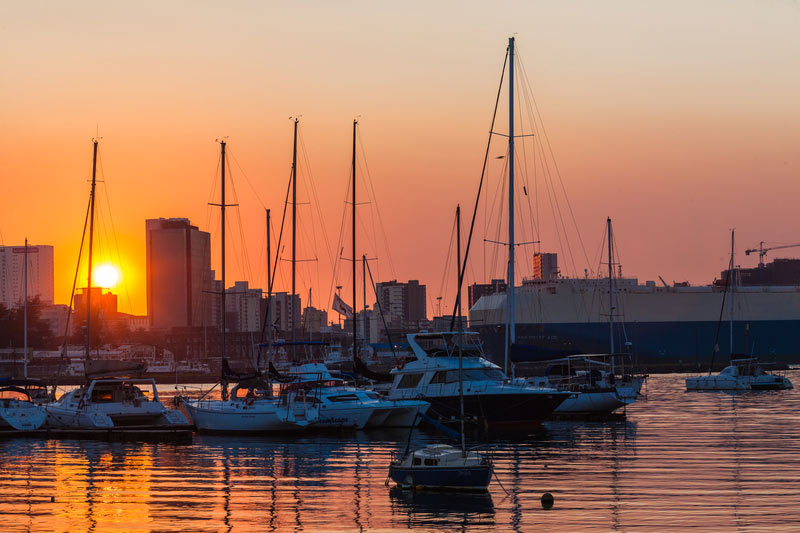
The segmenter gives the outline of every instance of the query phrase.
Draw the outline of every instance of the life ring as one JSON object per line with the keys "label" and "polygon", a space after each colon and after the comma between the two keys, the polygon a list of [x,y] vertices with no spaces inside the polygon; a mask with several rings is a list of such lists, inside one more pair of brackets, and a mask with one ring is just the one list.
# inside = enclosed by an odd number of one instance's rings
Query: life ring
{"label": "life ring", "polygon": [[399,360],[396,366],[397,370],[402,370],[404,367],[406,363],[406,362],[405,358],[403,358]]}

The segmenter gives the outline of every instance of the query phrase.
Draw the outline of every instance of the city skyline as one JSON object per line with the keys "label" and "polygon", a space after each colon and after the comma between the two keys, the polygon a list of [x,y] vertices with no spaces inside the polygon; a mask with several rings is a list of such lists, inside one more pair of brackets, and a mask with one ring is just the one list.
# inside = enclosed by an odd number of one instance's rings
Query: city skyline
{"label": "city skyline", "polygon": [[[211,268],[219,270],[218,212],[206,204],[217,201],[219,138],[227,136],[238,199],[241,229],[249,259],[234,249],[228,257],[229,278],[264,287],[264,208],[271,208],[276,233],[291,163],[291,116],[301,115],[303,180],[313,177],[320,206],[305,207],[315,196],[301,189],[300,223],[308,232],[298,257],[318,259],[299,268],[298,294],[313,286],[316,307],[328,307],[332,285],[349,283],[348,265],[334,278],[321,233],[310,234],[318,218],[325,221],[328,242],[335,246],[349,177],[351,123],[359,115],[364,171],[368,167],[388,245],[362,233],[363,253],[379,257],[371,266],[375,280],[418,279],[428,286],[428,310],[442,293],[450,310],[455,286],[451,273],[447,289],[440,288],[456,203],[471,214],[507,36],[516,31],[520,56],[532,86],[589,261],[562,264],[578,273],[593,268],[606,216],[612,216],[625,274],[640,278],[709,283],[727,265],[728,229],[737,227],[738,263],[753,267],[758,258],[741,253],[761,241],[795,243],[793,198],[800,192],[796,154],[800,112],[792,100],[800,88],[797,6],[786,4],[755,5],[742,2],[646,6],[624,1],[600,6],[581,2],[567,6],[507,4],[514,16],[476,5],[467,13],[417,5],[402,11],[366,4],[349,19],[327,5],[265,7],[255,23],[209,5],[145,7],[124,20],[114,6],[79,3],[72,14],[62,7],[25,3],[8,8],[15,23],[2,36],[7,82],[0,87],[7,111],[0,144],[3,162],[2,244],[18,246],[24,239],[55,246],[55,301],[66,304],[74,272],[91,171],[91,137],[101,136],[100,233],[97,265],[119,254],[124,285],[117,288],[122,312],[146,313],[144,219],[184,216],[212,235]],[[504,276],[484,258],[485,227],[480,227],[465,285]],[[553,225],[543,213],[539,250],[562,254]],[[222,42],[206,42],[205,34],[218,24]],[[289,289],[285,263],[274,290]],[[301,16],[312,32],[285,24]],[[496,147],[491,154],[496,177],[502,151]],[[140,37],[145,28],[153,38],[143,43]],[[530,264],[532,248],[519,254]],[[533,267],[520,261],[521,276]]]}

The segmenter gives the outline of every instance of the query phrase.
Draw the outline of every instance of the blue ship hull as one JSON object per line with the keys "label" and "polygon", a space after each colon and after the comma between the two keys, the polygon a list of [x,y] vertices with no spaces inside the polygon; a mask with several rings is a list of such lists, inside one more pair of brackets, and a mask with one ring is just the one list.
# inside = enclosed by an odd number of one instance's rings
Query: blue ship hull
{"label": "blue ship hull", "polygon": [[492,468],[490,464],[465,467],[406,467],[390,465],[389,476],[399,487],[428,490],[463,491],[486,491],[492,475]]}
{"label": "blue ship hull", "polygon": [[[729,339],[729,326],[726,321],[719,325],[717,321],[675,322],[624,322],[615,326],[615,346],[617,352],[630,352],[636,364],[655,367],[694,366],[706,366],[710,363],[719,327],[719,351],[715,357],[715,363],[726,362],[731,349]],[[609,328],[607,322],[577,323],[516,324],[516,343],[535,346],[556,355],[582,353],[608,353],[610,349]],[[735,321],[734,327],[733,353],[758,356],[761,361],[786,363],[800,361],[800,320],[770,320],[766,321]],[[504,328],[501,324],[472,328],[480,332],[490,359],[502,367],[504,357]]]}

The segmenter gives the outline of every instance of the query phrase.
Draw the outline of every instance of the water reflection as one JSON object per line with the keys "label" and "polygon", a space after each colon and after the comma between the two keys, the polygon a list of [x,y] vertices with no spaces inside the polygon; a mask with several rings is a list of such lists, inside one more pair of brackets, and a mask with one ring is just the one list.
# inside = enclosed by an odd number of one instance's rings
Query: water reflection
{"label": "water reflection", "polygon": [[[407,431],[379,431],[282,438],[197,436],[191,445],[22,440],[0,441],[0,513],[4,518],[3,529],[68,531],[103,530],[255,530],[262,531],[405,528],[453,530],[660,530],[698,527],[717,529],[780,529],[794,526],[800,517],[795,503],[800,500],[800,429],[797,424],[800,390],[743,394],[685,393],[682,376],[657,376],[650,379],[648,399],[630,407],[627,420],[595,421],[552,421],[524,434],[494,434],[491,447],[497,475],[487,495],[471,496],[406,492],[386,489],[385,483],[391,453],[406,448]],[[440,434],[414,431],[410,445],[417,448],[441,439]],[[544,491],[555,495],[555,508],[543,511],[539,500]]]}

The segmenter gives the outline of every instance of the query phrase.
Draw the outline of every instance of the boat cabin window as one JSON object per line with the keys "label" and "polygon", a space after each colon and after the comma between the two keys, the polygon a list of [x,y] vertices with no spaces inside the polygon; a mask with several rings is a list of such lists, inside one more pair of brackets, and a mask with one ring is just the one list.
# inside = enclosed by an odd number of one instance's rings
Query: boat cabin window
{"label": "boat cabin window", "polygon": [[[462,370],[462,381],[502,381],[506,379],[504,374],[499,369],[485,368],[471,368]],[[458,370],[448,370],[446,371],[438,371],[431,380],[431,384],[441,383],[440,384],[459,382],[459,374]]]}
{"label": "boat cabin window", "polygon": [[424,461],[425,466],[434,466],[438,465],[438,460],[434,459],[430,459],[426,458]]}
{"label": "boat cabin window", "polygon": [[417,373],[413,374],[405,374],[401,379],[397,387],[398,388],[413,388],[417,386],[421,379],[423,375],[422,373]]}
{"label": "boat cabin window", "polygon": [[354,394],[341,394],[343,395],[331,396],[328,399],[332,402],[339,402],[354,401],[358,401],[358,397]]}
{"label": "boat cabin window", "polygon": [[412,465],[416,466],[421,465],[421,458],[417,457],[414,457],[412,460]]}

